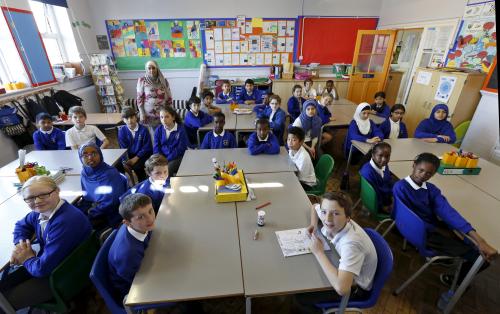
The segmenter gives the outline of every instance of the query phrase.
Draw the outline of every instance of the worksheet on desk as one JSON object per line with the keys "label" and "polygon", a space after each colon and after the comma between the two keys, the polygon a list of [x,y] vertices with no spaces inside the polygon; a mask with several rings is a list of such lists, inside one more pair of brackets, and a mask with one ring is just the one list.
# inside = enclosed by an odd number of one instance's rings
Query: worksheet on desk
{"label": "worksheet on desk", "polygon": [[[311,253],[309,247],[311,239],[309,237],[309,233],[306,228],[300,228],[298,229],[294,229],[279,231],[275,231],[277,238],[278,242],[282,250],[284,257],[294,256]],[[325,239],[321,234],[317,232],[316,236],[322,241],[325,251],[329,251],[330,247]]]}

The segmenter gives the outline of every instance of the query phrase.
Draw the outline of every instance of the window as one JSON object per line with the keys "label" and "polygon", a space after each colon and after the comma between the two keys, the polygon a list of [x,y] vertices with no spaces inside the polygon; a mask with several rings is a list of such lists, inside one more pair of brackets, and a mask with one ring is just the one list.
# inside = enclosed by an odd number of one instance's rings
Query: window
{"label": "window", "polygon": [[0,86],[12,82],[23,82],[29,86],[30,82],[19,54],[6,21],[2,13],[0,11]]}
{"label": "window", "polygon": [[38,28],[43,40],[47,54],[52,65],[61,64],[65,62],[76,61],[80,61],[80,57],[76,45],[75,39],[72,31],[68,31],[72,29],[67,12],[67,8],[56,6],[54,6],[30,0],[29,3],[35,19]]}

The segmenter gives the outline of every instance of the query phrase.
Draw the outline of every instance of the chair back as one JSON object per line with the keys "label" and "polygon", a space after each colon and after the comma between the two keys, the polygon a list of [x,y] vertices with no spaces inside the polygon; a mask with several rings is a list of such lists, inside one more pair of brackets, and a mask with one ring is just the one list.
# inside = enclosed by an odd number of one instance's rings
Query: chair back
{"label": "chair back", "polygon": [[94,263],[90,272],[90,278],[93,283],[108,307],[112,314],[125,314],[126,312],[122,306],[116,302],[112,295],[112,287],[108,275],[108,256],[110,248],[116,236],[117,231],[115,229],[104,243],[97,254]]}
{"label": "chair back", "polygon": [[470,121],[465,121],[461,123],[454,129],[456,136],[456,142],[452,145],[460,149],[461,144],[466,133],[470,125],[471,121],[469,120]]}
{"label": "chair back", "polygon": [[365,308],[374,306],[377,302],[379,296],[393,269],[393,255],[389,245],[385,240],[378,232],[373,229],[369,228],[364,228],[365,231],[372,241],[374,245],[377,255],[377,267],[373,281],[372,287],[369,298],[362,302],[365,302]]}
{"label": "chair back", "polygon": [[363,206],[367,208],[371,215],[375,217],[378,213],[379,212],[377,196],[376,192],[372,185],[360,174],[360,196]]}
{"label": "chair back", "polygon": [[334,165],[334,159],[328,154],[323,154],[320,158],[315,168],[315,174],[317,178],[318,183],[314,190],[319,190],[319,196],[325,193],[327,181],[333,171]]}
{"label": "chair back", "polygon": [[427,232],[425,222],[397,197],[394,197],[394,204],[393,213],[396,226],[399,231],[407,241],[418,249],[419,253],[423,256],[435,256],[434,252],[426,248],[427,238]]}

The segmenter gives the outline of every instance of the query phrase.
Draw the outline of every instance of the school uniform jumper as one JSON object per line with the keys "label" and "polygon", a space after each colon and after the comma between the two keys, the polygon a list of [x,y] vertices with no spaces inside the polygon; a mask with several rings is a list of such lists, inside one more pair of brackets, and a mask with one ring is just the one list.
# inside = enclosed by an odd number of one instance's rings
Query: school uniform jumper
{"label": "school uniform jumper", "polygon": [[34,145],[36,150],[66,150],[65,132],[57,128],[53,127],[51,131],[46,132],[39,130],[35,131],[33,134]]}
{"label": "school uniform jumper", "polygon": [[127,159],[131,159],[137,156],[139,157],[139,160],[131,167],[140,179],[144,179],[146,176],[144,168],[145,161],[152,155],[153,151],[152,145],[151,136],[148,129],[142,124],[138,124],[137,130],[134,130],[134,136],[130,129],[126,125],[119,128],[118,133],[118,141],[120,148],[127,148],[127,156],[122,159],[124,163]]}
{"label": "school uniform jumper", "polygon": [[224,130],[219,136],[212,131],[208,132],[205,136],[201,145],[200,149],[216,149],[235,148],[237,147],[237,143],[234,135],[228,131]]}
{"label": "school uniform jumper", "polygon": [[377,196],[378,209],[381,210],[385,206],[392,204],[392,192],[393,184],[390,171],[388,165],[380,169],[376,166],[372,159],[370,159],[370,162],[365,163],[360,170],[360,175],[368,181],[374,189]]}
{"label": "school uniform jumper", "polygon": [[151,236],[151,231],[145,237],[137,238],[130,232],[128,227],[123,223],[118,230],[115,238],[110,248],[108,255],[108,260],[109,280],[114,289],[113,294],[116,300],[121,303],[125,295],[127,295],[129,291],[134,278],[140,267],[142,260],[144,257],[144,253],[148,246]]}
{"label": "school uniform jumper", "polygon": [[224,92],[222,92],[218,94],[216,100],[215,99],[216,104],[229,104],[233,102],[233,101],[236,102],[237,100],[235,95],[231,92],[228,94],[224,94]]}
{"label": "school uniform jumper", "polygon": [[279,145],[284,145],[283,135],[285,127],[286,113],[280,108],[273,114],[270,106],[267,106],[264,110],[257,114],[257,118],[265,118],[269,119],[270,125],[271,130],[272,130],[274,135],[278,138]]}
{"label": "school uniform jumper", "polygon": [[376,111],[376,116],[382,117],[386,119],[388,119],[390,116],[390,107],[384,102],[382,106],[381,107],[377,107],[377,106],[375,103],[371,104],[371,109]]}
{"label": "school uniform jumper", "polygon": [[[436,136],[441,135],[449,136],[450,138],[449,144],[455,143],[456,139],[456,135],[452,124],[446,120],[448,116],[448,107],[444,104],[438,104],[433,108],[429,118],[421,121],[417,127],[415,131],[415,138],[436,138],[438,143],[443,143],[445,142],[443,138]],[[438,120],[433,116],[438,109],[442,109],[446,111],[446,116],[444,120]]]}
{"label": "school uniform jumper", "polygon": [[[371,119],[370,122],[370,131],[365,135],[360,132],[356,123],[353,119],[350,123],[344,144],[344,153],[347,159],[348,154],[351,147],[351,140],[355,140],[363,142],[366,142],[366,140],[377,136],[382,139],[384,138],[382,133],[376,125]],[[353,153],[360,153],[354,146]]]}
{"label": "school uniform jumper", "polygon": [[240,104],[244,104],[246,100],[251,100],[255,101],[255,104],[262,104],[263,100],[262,98],[262,94],[258,89],[254,88],[251,94],[249,95],[245,89],[243,89],[238,98],[238,101],[236,101]]}
{"label": "school uniform jumper", "polygon": [[290,97],[287,103],[288,112],[290,115],[292,119],[290,120],[294,121],[300,115],[302,106],[306,101],[306,99],[301,97],[302,98],[298,99],[297,98],[293,96],[291,97]]}
{"label": "school uniform jumper", "polygon": [[153,153],[158,153],[164,155],[168,161],[169,175],[174,175],[177,171],[180,165],[180,163],[185,152],[188,147],[188,140],[186,132],[183,125],[176,123],[175,124],[171,131],[167,131],[163,125],[158,126],[154,134]]}
{"label": "school uniform jumper", "polygon": [[248,145],[248,150],[250,155],[267,154],[279,154],[280,148],[278,140],[274,134],[269,133],[265,140],[260,140],[258,137],[256,131],[250,135],[247,143]]}
{"label": "school uniform jumper", "polygon": [[[382,133],[384,137],[384,139],[388,139],[390,138],[391,130],[393,126],[394,122],[390,122],[393,121],[389,118],[387,118],[383,123],[379,125],[379,128]],[[397,139],[398,138],[408,138],[408,134],[406,126],[403,121],[399,121],[399,130]]]}
{"label": "school uniform jumper", "polygon": [[197,130],[201,127],[207,125],[213,121],[213,117],[210,115],[200,110],[196,116],[192,111],[188,111],[185,117],[184,124],[187,135],[191,145],[196,146],[197,144]]}
{"label": "school uniform jumper", "polygon": [[327,106],[323,106],[318,103],[316,105],[317,115],[321,118],[322,124],[323,125],[329,122],[332,115]]}
{"label": "school uniform jumper", "polygon": [[158,184],[153,183],[150,177],[131,188],[120,197],[120,202],[122,202],[125,197],[131,194],[140,193],[147,195],[151,198],[153,207],[157,214],[161,205],[165,192],[170,186],[170,176],[162,186],[156,185]]}

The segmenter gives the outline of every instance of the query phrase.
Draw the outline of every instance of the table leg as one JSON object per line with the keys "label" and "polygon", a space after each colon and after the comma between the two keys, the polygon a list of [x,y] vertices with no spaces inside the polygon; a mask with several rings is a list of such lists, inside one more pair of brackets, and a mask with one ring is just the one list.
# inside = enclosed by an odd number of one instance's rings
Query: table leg
{"label": "table leg", "polygon": [[251,314],[251,297],[246,297],[246,306],[245,313],[247,314]]}
{"label": "table leg", "polygon": [[353,148],[353,146],[352,143],[350,148],[347,162],[345,172],[344,172],[341,184],[341,190],[342,188],[342,184],[345,180],[345,191],[349,191],[350,186],[349,179],[349,172],[351,159]]}
{"label": "table leg", "polygon": [[449,314],[462,295],[473,279],[483,264],[484,262],[484,258],[480,255],[477,259],[460,285],[453,295],[453,297],[451,298],[443,312],[445,314]]}
{"label": "table leg", "polygon": [[198,128],[197,133],[197,140],[198,148],[200,148],[200,143],[201,145],[200,140],[200,131]]}
{"label": "table leg", "polygon": [[347,294],[342,297],[341,302],[340,304],[338,313],[340,314],[344,314],[345,311],[347,307],[350,295],[351,294]]}

